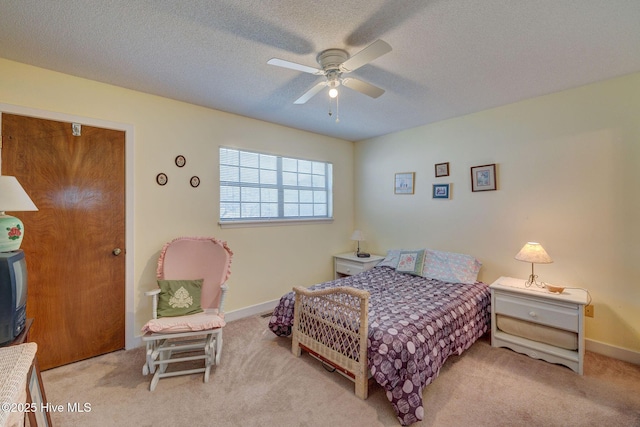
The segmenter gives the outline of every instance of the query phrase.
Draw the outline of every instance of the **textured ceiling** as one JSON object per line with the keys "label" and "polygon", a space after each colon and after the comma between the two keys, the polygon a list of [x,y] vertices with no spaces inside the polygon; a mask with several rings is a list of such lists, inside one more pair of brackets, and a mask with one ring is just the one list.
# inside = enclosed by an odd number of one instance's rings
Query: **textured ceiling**
{"label": "textured ceiling", "polygon": [[[348,140],[359,140],[458,116],[634,72],[640,71],[640,0],[341,0],[0,0],[0,57],[102,82]],[[394,49],[349,75],[387,90],[377,100],[343,87],[339,97],[339,124],[328,113],[330,104],[325,90],[303,105],[293,105],[295,100],[323,78],[266,64],[273,57],[317,67],[316,54],[328,48],[342,48],[352,56],[379,38],[387,42]]]}

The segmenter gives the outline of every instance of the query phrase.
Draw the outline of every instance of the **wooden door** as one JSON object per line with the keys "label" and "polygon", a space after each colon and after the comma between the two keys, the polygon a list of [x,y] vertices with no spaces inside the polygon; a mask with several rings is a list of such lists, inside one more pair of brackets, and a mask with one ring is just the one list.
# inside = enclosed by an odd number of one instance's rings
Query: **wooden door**
{"label": "wooden door", "polygon": [[[7,114],[2,114],[2,175],[16,176],[38,208],[38,212],[14,212],[24,223],[24,238],[21,248],[25,251],[28,275],[27,317],[35,319],[30,338],[38,344],[38,360],[43,370],[124,348],[125,332],[125,132],[86,126],[81,126],[81,136],[72,136],[72,124]],[[116,248],[122,250],[119,256],[113,255]]]}

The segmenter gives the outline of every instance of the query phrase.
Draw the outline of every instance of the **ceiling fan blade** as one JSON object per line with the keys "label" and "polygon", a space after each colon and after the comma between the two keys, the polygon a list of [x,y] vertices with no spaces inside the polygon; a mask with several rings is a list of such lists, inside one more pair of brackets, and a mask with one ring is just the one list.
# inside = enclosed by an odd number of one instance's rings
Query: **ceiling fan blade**
{"label": "ceiling fan blade", "polygon": [[373,98],[377,98],[383,94],[385,90],[373,85],[357,79],[350,78],[346,78],[342,80],[342,85],[357,91],[369,96]]}
{"label": "ceiling fan blade", "polygon": [[319,75],[324,75],[324,71],[316,68],[284,60],[276,58],[272,58],[266,63],[268,64],[290,69],[307,73]]}
{"label": "ceiling fan blade", "polygon": [[303,104],[305,103],[319,92],[325,87],[327,86],[327,82],[323,82],[325,81],[319,83],[314,86],[294,102],[294,104]]}
{"label": "ceiling fan blade", "polygon": [[341,64],[340,68],[342,72],[347,73],[355,70],[392,50],[391,46],[382,40],[379,39],[356,54]]}

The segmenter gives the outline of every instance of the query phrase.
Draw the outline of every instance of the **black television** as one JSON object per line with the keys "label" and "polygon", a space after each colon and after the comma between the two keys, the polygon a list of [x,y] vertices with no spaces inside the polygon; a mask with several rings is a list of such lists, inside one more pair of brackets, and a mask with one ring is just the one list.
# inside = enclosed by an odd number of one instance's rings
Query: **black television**
{"label": "black television", "polygon": [[26,259],[22,250],[6,252],[0,252],[0,346],[6,345],[10,343],[21,333],[25,326],[26,321],[27,277]]}

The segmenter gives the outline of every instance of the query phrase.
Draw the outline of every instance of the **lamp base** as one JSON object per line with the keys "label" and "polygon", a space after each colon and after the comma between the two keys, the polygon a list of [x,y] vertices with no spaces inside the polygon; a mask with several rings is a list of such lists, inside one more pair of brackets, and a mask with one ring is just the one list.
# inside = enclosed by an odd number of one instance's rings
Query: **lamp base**
{"label": "lamp base", "polygon": [[23,239],[24,231],[24,227],[22,221],[19,219],[10,215],[2,214],[0,217],[0,252],[6,252],[15,251],[19,249]]}
{"label": "lamp base", "polygon": [[543,288],[545,287],[544,283],[538,283],[537,280],[538,276],[533,274],[531,274],[525,283],[525,287],[530,287],[533,285],[537,286],[535,287]]}

